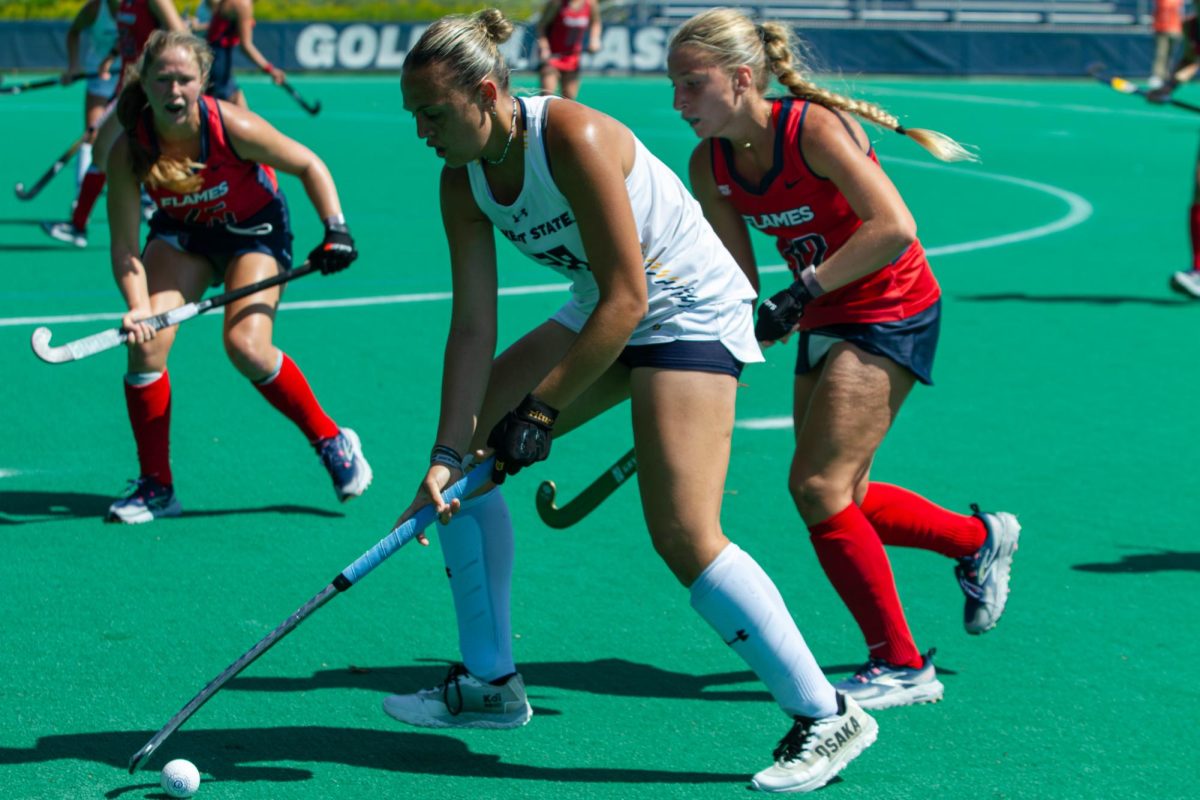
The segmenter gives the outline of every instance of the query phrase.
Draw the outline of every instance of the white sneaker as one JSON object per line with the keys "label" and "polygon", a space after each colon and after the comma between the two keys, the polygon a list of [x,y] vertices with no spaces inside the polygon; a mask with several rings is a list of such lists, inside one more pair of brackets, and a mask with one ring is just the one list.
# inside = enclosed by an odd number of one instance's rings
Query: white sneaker
{"label": "white sneaker", "polygon": [[944,694],[944,686],[937,678],[933,661],[934,649],[924,654],[922,667],[916,668],[894,665],[884,660],[872,658],[852,676],[834,684],[834,688],[855,700],[863,708],[873,710],[941,701]]}
{"label": "white sneaker", "polygon": [[371,483],[373,476],[373,472],[363,453],[360,440],[354,429],[342,428],[337,435],[319,441],[315,447],[323,464],[330,475],[339,500],[343,502],[362,495]]}
{"label": "white sneaker", "polygon": [[980,512],[978,506],[973,504],[972,510],[983,522],[987,531],[986,541],[976,554],[959,559],[955,567],[955,573],[965,597],[964,610],[964,627],[969,634],[976,635],[989,631],[996,626],[1006,607],[1008,597],[1013,556],[1018,548],[1021,527],[1015,515],[1007,512]]}
{"label": "white sneaker", "polygon": [[1171,276],[1169,284],[1172,289],[1179,293],[1195,299],[1200,299],[1200,270],[1178,271]]}
{"label": "white sneaker", "polygon": [[528,723],[532,715],[532,709],[528,702],[522,676],[516,672],[500,685],[482,682],[470,675],[463,664],[454,664],[441,685],[406,695],[392,695],[384,699],[383,707],[386,713],[399,721],[419,727],[508,729],[520,727]]}
{"label": "white sneaker", "polygon": [[768,792],[806,792],[815,790],[827,784],[851,761],[876,740],[878,729],[876,721],[862,710],[854,699],[839,692],[837,714],[820,720],[797,716],[792,728],[779,743],[774,752],[775,764],[753,776],[752,785],[756,790]]}
{"label": "white sneaker", "polygon": [[163,484],[152,476],[142,476],[130,482],[127,492],[123,497],[111,504],[105,521],[138,524],[149,522],[161,517],[174,517],[182,515],[182,508],[172,488]]}
{"label": "white sneaker", "polygon": [[69,222],[41,222],[41,228],[45,233],[56,240],[82,248],[87,248],[87,238],[85,229],[76,228]]}
{"label": "white sneaker", "polygon": [[1146,82],[1146,88],[1151,91],[1159,89],[1163,87],[1164,83],[1163,79],[1158,76],[1150,76]]}

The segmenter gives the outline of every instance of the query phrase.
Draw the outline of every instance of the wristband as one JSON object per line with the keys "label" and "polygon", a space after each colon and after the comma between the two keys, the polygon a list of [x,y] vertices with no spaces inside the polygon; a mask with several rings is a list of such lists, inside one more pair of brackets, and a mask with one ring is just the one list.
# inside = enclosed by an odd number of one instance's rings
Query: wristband
{"label": "wristband", "polygon": [[346,229],[346,222],[344,214],[339,213],[328,216],[323,221],[326,228],[332,228],[336,227],[342,229]]}
{"label": "wristband", "polygon": [[459,471],[463,471],[463,457],[454,449],[441,444],[433,446],[430,457],[430,465],[439,464],[446,466]]}
{"label": "wristband", "polygon": [[813,298],[820,296],[826,292],[821,286],[817,279],[814,266],[809,266],[800,272],[799,278],[801,282]]}
{"label": "wristband", "polygon": [[272,74],[275,68],[269,61],[263,68],[263,72],[267,74]]}

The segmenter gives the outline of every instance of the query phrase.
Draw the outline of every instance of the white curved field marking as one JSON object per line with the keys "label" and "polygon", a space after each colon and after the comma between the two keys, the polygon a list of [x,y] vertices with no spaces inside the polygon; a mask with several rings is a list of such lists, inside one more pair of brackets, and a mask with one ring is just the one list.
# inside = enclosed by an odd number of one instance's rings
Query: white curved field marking
{"label": "white curved field marking", "polygon": [[1090,218],[1094,210],[1090,202],[1079,195],[1057,186],[1018,177],[968,168],[903,158],[886,158],[887,162],[928,169],[938,169],[961,175],[1015,185],[1052,195],[1065,203],[1069,209],[1064,216],[1050,223],[1021,231],[964,243],[931,247],[926,251],[929,256],[942,256],[1007,245],[1051,235],[1079,225]]}
{"label": "white curved field marking", "polygon": [[[938,257],[1009,245],[1058,233],[1083,223],[1093,214],[1094,208],[1085,198],[1071,191],[1045,183],[1003,174],[987,172],[973,168],[897,157],[888,157],[882,161],[927,169],[935,169],[976,178],[1011,184],[1048,194],[1061,200],[1067,205],[1067,213],[1053,222],[1006,234],[954,244],[926,247],[926,254],[931,257]],[[787,272],[787,265],[773,265],[759,269],[761,273]]]}

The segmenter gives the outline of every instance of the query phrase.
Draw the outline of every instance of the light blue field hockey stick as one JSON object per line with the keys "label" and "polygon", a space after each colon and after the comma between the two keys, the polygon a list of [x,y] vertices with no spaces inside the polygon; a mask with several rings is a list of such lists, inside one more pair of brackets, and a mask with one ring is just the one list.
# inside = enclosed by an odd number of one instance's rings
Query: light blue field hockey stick
{"label": "light blue field hockey stick", "polygon": [[[426,505],[338,574],[328,586],[302,606],[274,630],[245,653],[209,683],[159,730],[144,746],[131,756],[129,763],[130,774],[138,769],[174,731],[182,725],[230,680],[237,675],[338,593],[344,592],[435,521],[436,515],[432,505]],[[493,459],[489,458],[475,467],[468,475],[443,492],[443,497],[447,503],[455,499],[464,499],[487,482],[490,478]]]}

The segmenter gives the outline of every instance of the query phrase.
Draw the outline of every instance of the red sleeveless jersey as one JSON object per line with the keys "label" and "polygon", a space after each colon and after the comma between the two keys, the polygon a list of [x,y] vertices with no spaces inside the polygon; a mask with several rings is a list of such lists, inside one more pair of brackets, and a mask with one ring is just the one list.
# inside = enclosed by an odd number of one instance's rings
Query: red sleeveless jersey
{"label": "red sleeveless jersey", "polygon": [[225,48],[238,45],[241,41],[237,28],[237,20],[228,18],[215,11],[210,20],[206,35],[206,39],[211,46]]}
{"label": "red sleeveless jersey", "polygon": [[134,63],[139,57],[150,35],[161,26],[151,10],[148,0],[120,0],[116,19],[118,31],[118,48],[123,64],[128,65]]}
{"label": "red sleeveless jersey", "polygon": [[578,8],[570,8],[570,0],[562,0],[557,14],[548,27],[547,38],[552,55],[557,57],[566,56],[579,56],[582,52],[591,21],[592,0],[588,0]]}
{"label": "red sleeveless jersey", "polygon": [[[271,167],[242,159],[234,150],[228,138],[217,100],[202,95],[199,99],[201,151],[199,161],[204,165],[200,172],[204,184],[196,191],[184,194],[162,187],[147,187],[148,192],[160,211],[172,219],[194,225],[215,226],[240,223],[258,212],[280,195],[275,172]],[[148,109],[139,122],[134,135],[153,152],[159,152],[151,113]]]}
{"label": "red sleeveless jersey", "polygon": [[[776,127],[774,165],[756,187],[735,172],[733,148],[727,139],[712,139],[712,167],[719,193],[728,198],[749,226],[776,238],[776,246],[796,278],[806,266],[816,266],[839,249],[863,223],[831,180],[816,174],[808,167],[801,150],[801,133],[809,102],[786,98],[775,101],[771,115]],[[847,285],[828,292],[807,304],[799,324],[803,330],[841,323],[875,323],[905,319],[931,306],[941,295],[919,240],[884,267]],[[867,155],[878,165],[873,147]]]}

